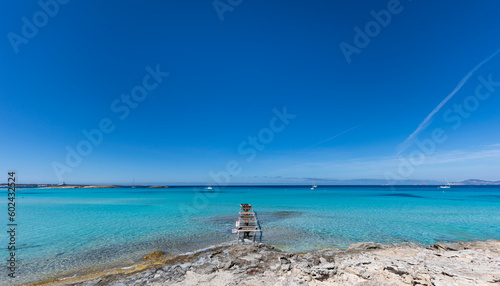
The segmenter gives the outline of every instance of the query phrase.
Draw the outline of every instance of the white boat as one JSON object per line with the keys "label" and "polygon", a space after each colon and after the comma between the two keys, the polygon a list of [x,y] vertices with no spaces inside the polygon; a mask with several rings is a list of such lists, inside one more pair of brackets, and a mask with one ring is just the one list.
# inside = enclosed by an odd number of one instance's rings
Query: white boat
{"label": "white boat", "polygon": [[213,187],[209,186],[208,185],[207,190],[212,190],[212,188]]}
{"label": "white boat", "polygon": [[135,188],[134,183],[135,179],[134,177],[131,185],[131,188]]}
{"label": "white boat", "polygon": [[313,190],[318,187],[317,186],[315,183],[315,180],[313,180],[313,184],[311,188],[311,190]]}
{"label": "white boat", "polygon": [[444,180],[445,178],[445,185],[440,186],[437,188],[444,189],[450,189],[451,187],[447,179],[446,178],[445,176]]}

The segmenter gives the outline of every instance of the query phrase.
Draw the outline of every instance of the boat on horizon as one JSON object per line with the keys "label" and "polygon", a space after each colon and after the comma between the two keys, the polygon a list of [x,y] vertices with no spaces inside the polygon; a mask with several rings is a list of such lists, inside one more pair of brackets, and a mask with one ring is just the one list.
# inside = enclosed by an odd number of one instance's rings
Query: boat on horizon
{"label": "boat on horizon", "polygon": [[311,188],[311,190],[313,190],[318,187],[317,186],[315,183],[315,180],[313,180],[313,184]]}
{"label": "boat on horizon", "polygon": [[451,186],[447,179],[446,180],[446,176],[444,179],[445,181],[445,185],[440,186],[437,188],[444,189],[450,189],[451,187]]}

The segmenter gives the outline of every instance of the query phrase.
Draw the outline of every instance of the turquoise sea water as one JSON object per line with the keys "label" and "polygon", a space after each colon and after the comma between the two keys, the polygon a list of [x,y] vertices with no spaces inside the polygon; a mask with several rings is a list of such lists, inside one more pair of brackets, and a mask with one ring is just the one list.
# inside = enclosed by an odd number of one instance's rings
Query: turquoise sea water
{"label": "turquoise sea water", "polygon": [[[138,262],[145,254],[158,250],[173,254],[182,253],[225,242],[234,241],[235,237],[231,232],[237,218],[240,202],[253,204],[263,230],[262,242],[287,251],[302,252],[331,247],[346,247],[352,243],[366,241],[385,243],[414,242],[424,246],[439,241],[462,241],[496,239],[500,241],[500,187],[456,187],[443,191],[434,187],[320,187],[312,191],[307,187],[288,187],[235,187],[215,188],[211,190],[190,187],[161,189],[132,188],[108,189],[18,189],[17,194],[17,241],[18,277],[14,281],[19,284],[44,278],[65,275],[70,276],[87,271],[93,271],[111,267],[128,266]],[[1,189],[5,210],[2,224],[7,231],[7,200],[6,189]],[[7,278],[6,262],[2,262],[3,268],[0,285],[11,285],[13,281]],[[6,231],[1,231],[0,244],[7,246],[8,238]],[[8,252],[4,247],[2,261],[8,259]]]}

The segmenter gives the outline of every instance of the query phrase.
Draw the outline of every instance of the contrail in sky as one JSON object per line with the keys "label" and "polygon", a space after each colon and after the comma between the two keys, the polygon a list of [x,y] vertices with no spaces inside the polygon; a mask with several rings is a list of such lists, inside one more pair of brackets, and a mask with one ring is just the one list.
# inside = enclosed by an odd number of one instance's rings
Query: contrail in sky
{"label": "contrail in sky", "polygon": [[413,142],[418,134],[419,133],[427,128],[434,115],[457,93],[472,75],[475,72],[484,64],[490,60],[500,52],[500,48],[487,58],[482,61],[476,66],[464,77],[462,79],[451,93],[437,106],[434,109],[419,125],[415,131],[402,143],[397,147],[398,151],[397,152],[398,155],[407,149]]}
{"label": "contrail in sky", "polygon": [[343,131],[340,133],[334,136],[319,142],[312,145],[300,151],[304,151],[316,146],[323,143],[333,139],[340,136],[344,134],[361,126],[362,125],[358,125],[356,126],[355,126]]}
{"label": "contrail in sky", "polygon": [[324,140],[316,143],[310,146],[299,151],[298,152],[304,151],[326,142],[336,138],[342,135],[360,127],[370,121],[380,116],[376,116],[374,117],[369,119],[357,125],[343,131],[339,133],[334,136]]}

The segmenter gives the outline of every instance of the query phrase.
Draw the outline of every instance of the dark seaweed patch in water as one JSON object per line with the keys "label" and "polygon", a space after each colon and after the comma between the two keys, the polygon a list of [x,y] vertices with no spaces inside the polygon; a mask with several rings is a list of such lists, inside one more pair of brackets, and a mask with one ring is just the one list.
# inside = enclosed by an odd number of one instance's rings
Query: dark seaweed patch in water
{"label": "dark seaweed patch in water", "polygon": [[500,200],[500,195],[479,195],[474,197],[478,198],[489,199]]}
{"label": "dark seaweed patch in water", "polygon": [[[255,212],[257,217],[260,222],[265,221],[274,221],[282,219],[286,219],[296,217],[302,215],[302,212],[296,211],[279,211],[275,212]],[[219,215],[207,218],[200,217],[196,218],[192,218],[193,221],[202,221],[210,223],[216,225],[233,225],[238,219],[238,213],[228,215]]]}
{"label": "dark seaweed patch in water", "polygon": [[265,212],[257,213],[256,211],[257,216],[261,222],[266,221],[275,221],[280,220],[297,217],[303,214],[301,213],[303,212],[295,211],[279,211],[275,212]]}
{"label": "dark seaweed patch in water", "polygon": [[227,191],[222,191],[198,190],[190,191],[192,190],[179,190],[175,191],[171,189],[167,189],[163,190],[151,189],[153,190],[135,191],[130,191],[125,193],[134,193],[141,194],[146,193],[150,194],[169,193],[182,193],[186,194],[193,193],[210,193],[214,194],[221,193],[231,193]]}
{"label": "dark seaweed patch in water", "polygon": [[278,217],[282,218],[286,218],[291,217],[298,216],[302,214],[302,212],[294,211],[276,211],[278,212],[266,213],[267,214]]}
{"label": "dark seaweed patch in water", "polygon": [[16,249],[23,249],[32,248],[39,247],[42,245],[30,245],[22,244],[18,246],[16,246]]}
{"label": "dark seaweed patch in water", "polygon": [[219,215],[211,217],[205,218],[207,217],[196,217],[190,219],[193,221],[200,221],[218,225],[234,224],[237,219],[238,219],[238,215],[234,215]]}
{"label": "dark seaweed patch in water", "polygon": [[393,194],[382,194],[377,196],[381,196],[398,197],[403,197],[420,198],[426,198],[421,196],[416,195],[401,193],[395,193]]}

